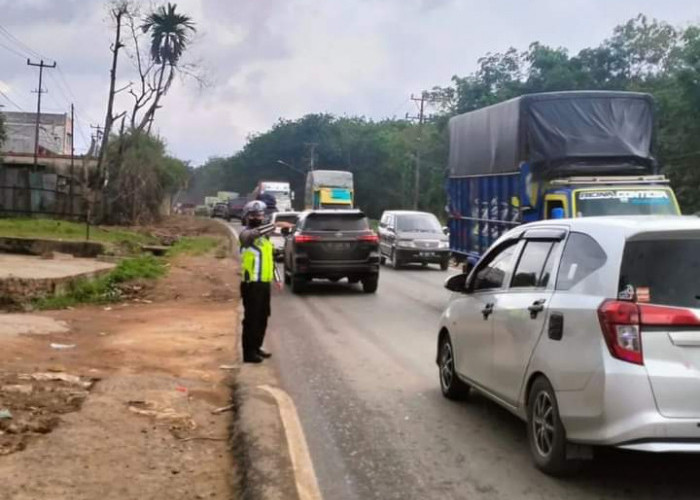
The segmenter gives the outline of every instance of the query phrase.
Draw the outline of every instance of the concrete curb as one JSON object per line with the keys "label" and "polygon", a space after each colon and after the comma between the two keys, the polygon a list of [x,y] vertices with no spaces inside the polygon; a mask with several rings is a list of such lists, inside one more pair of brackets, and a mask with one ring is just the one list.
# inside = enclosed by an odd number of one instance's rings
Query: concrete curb
{"label": "concrete curb", "polygon": [[239,479],[239,492],[242,500],[304,500],[298,494],[293,464],[288,450],[285,430],[275,398],[260,387],[276,380],[271,366],[256,365],[251,367],[245,366],[238,373],[234,395],[235,406],[233,442],[235,459],[240,470]]}

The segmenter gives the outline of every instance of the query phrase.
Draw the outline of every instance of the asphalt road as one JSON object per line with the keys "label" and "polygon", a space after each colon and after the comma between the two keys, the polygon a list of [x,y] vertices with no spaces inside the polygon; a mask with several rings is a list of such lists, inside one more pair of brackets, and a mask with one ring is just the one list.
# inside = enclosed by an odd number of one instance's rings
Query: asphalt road
{"label": "asphalt road", "polygon": [[586,464],[578,474],[565,480],[549,478],[532,467],[522,421],[477,394],[465,402],[450,402],[440,395],[435,357],[437,321],[449,294],[441,286],[447,274],[432,267],[401,270],[382,269],[377,295],[364,295],[358,287],[320,282],[303,295],[295,296],[287,290],[273,299],[273,312],[267,341],[285,390],[292,395],[300,415],[322,491],[326,500],[409,499],[667,499],[700,499],[700,457],[651,455],[611,450],[597,450],[595,460]]}

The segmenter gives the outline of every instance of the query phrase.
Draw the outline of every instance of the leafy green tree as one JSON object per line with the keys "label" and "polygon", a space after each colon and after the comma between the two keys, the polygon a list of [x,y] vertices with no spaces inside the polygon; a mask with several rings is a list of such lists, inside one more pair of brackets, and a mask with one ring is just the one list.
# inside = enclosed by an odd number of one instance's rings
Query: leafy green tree
{"label": "leafy green tree", "polygon": [[186,163],[167,155],[164,142],[160,139],[140,131],[133,131],[110,141],[106,159],[109,176],[109,181],[103,194],[106,202],[106,222],[118,224],[146,224],[158,219],[163,203],[167,201],[169,195],[184,187],[190,175]]}

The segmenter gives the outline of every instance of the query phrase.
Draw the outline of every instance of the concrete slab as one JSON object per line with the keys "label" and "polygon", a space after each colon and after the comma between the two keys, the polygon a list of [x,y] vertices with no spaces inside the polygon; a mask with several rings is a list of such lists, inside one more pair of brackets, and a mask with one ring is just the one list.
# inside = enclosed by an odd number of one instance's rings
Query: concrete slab
{"label": "concrete slab", "polygon": [[49,317],[27,314],[0,314],[0,338],[8,336],[15,336],[27,334],[36,335],[46,335],[54,333],[63,333],[69,331],[69,327],[65,322],[56,320]]}
{"label": "concrete slab", "polygon": [[6,254],[0,254],[0,303],[19,304],[26,303],[34,299],[64,293],[76,280],[93,279],[112,270],[116,264],[83,258],[75,258],[69,255],[57,254],[55,258],[49,259],[33,256]]}
{"label": "concrete slab", "polygon": [[114,269],[115,264],[98,261],[94,259],[76,258],[61,255],[53,259],[45,259],[35,256],[0,254],[0,280],[11,278],[26,279],[60,279]]}

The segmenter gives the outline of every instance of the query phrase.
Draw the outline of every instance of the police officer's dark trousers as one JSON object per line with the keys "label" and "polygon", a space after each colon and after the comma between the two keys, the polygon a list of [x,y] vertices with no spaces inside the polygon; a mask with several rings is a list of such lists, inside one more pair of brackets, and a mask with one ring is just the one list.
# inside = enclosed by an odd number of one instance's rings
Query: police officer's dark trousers
{"label": "police officer's dark trousers", "polygon": [[268,282],[243,282],[241,285],[241,293],[244,309],[244,316],[242,324],[242,344],[244,359],[257,356],[258,350],[262,347],[269,317],[271,311],[270,304],[270,296],[271,284]]}

